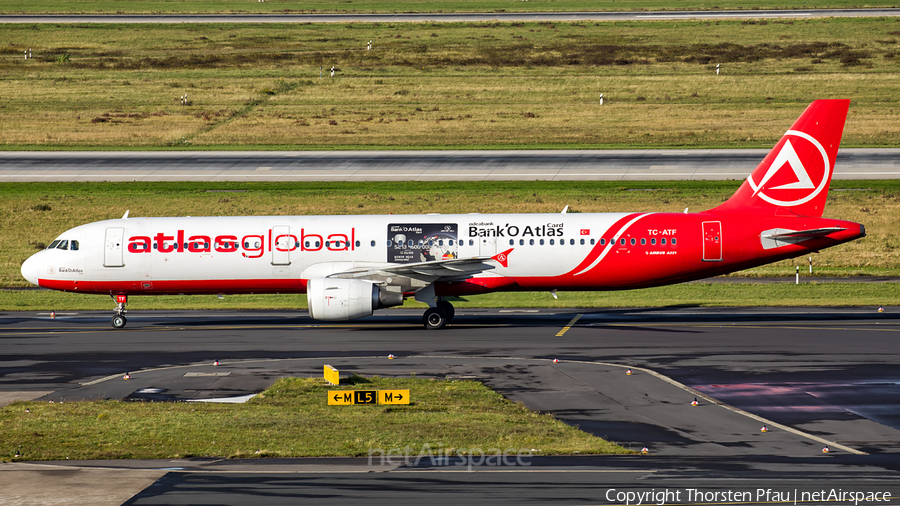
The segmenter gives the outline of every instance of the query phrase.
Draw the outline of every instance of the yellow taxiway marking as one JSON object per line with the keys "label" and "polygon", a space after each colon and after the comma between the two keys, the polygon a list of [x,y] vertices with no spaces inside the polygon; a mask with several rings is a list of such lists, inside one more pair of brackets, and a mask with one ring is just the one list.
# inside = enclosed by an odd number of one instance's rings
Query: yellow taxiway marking
{"label": "yellow taxiway marking", "polygon": [[583,314],[577,314],[572,320],[556,334],[556,337],[562,337],[578,320],[584,316]]}

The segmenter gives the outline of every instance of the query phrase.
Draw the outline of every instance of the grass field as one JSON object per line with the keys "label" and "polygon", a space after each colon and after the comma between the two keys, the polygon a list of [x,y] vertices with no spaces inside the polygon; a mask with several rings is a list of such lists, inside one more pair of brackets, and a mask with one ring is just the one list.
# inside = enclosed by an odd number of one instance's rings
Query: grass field
{"label": "grass field", "polygon": [[[453,148],[766,147],[774,143],[812,99],[849,98],[853,99],[842,146],[896,146],[900,135],[898,112],[900,97],[900,19],[848,19],[571,23],[395,23],[214,25],[5,25],[0,32],[0,149],[302,149]],[[26,61],[22,53],[31,47],[35,58]],[[722,64],[722,75],[715,76],[715,64]],[[335,78],[328,77],[332,65],[337,67]],[[375,49],[364,49],[371,39]]]}
{"label": "grass field", "polygon": [[488,12],[569,12],[592,11],[669,10],[729,10],[892,7],[898,5],[894,0],[839,0],[792,2],[781,0],[764,0],[755,2],[751,5],[735,0],[704,1],[700,0],[618,0],[532,0],[528,2],[487,0],[456,0],[437,2],[418,0],[344,0],[339,2],[332,0],[293,1],[271,0],[261,3],[248,0],[167,0],[124,2],[109,0],[95,0],[65,1],[53,0],[30,3],[12,0],[1,0],[0,13],[9,14],[65,13],[108,14],[137,13],[141,14],[158,13],[174,14],[193,13],[337,13]]}
{"label": "grass field", "polygon": [[0,461],[25,460],[104,459],[152,459],[212,456],[231,458],[337,456],[367,456],[370,451],[410,447],[417,456],[422,448],[458,455],[497,450],[513,454],[539,448],[539,454],[591,454],[630,453],[620,447],[560,422],[548,415],[539,414],[511,402],[477,382],[416,379],[354,378],[342,378],[340,389],[410,389],[411,404],[390,406],[327,406],[327,387],[321,379],[286,378],[276,381],[269,389],[245,404],[171,403],[134,403],[115,401],[56,403],[16,402],[0,410]]}
{"label": "grass field", "polygon": [[[574,212],[680,212],[686,207],[692,210],[710,209],[727,199],[740,184],[735,181],[654,181],[648,182],[500,182],[384,183],[0,183],[0,286],[28,286],[20,273],[21,262],[65,230],[88,222],[121,217],[127,209],[133,217],[143,216],[387,214],[533,212],[558,213],[566,204]],[[816,275],[900,275],[900,181],[833,181],[825,216],[864,223],[868,237],[821,252],[813,258]],[[740,274],[790,276],[796,261],[789,260],[747,271]],[[236,190],[225,194],[208,190]]]}

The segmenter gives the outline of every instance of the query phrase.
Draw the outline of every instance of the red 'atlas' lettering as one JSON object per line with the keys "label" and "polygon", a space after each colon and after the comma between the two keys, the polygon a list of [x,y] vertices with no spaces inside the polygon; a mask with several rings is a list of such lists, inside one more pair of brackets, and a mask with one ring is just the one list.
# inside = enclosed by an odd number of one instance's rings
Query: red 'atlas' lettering
{"label": "red 'atlas' lettering", "polygon": [[150,237],[146,236],[135,236],[130,238],[129,237],[128,252],[133,253],[151,253],[151,241]]}
{"label": "red 'atlas' lettering", "polygon": [[214,242],[215,251],[220,252],[233,252],[237,251],[238,247],[237,242],[237,237],[232,235],[223,235],[215,237],[215,244]]}
{"label": "red 'atlas' lettering", "polygon": [[160,232],[155,237],[156,247],[158,251],[162,253],[167,253],[172,252],[176,249],[174,245],[166,246],[166,241],[169,240],[170,241],[175,238],[172,236],[167,236]]}
{"label": "red 'atlas' lettering", "polygon": [[188,241],[188,251],[195,253],[206,252],[210,252],[210,238],[207,236],[191,236]]}

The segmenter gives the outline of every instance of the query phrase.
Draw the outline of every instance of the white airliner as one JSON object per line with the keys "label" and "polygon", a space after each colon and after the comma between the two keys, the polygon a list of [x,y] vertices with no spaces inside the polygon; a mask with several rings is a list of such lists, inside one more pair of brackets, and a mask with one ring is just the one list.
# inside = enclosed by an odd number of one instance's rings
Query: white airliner
{"label": "white airliner", "polygon": [[22,275],[35,285],[72,292],[112,295],[118,304],[112,324],[116,329],[126,326],[125,305],[130,295],[280,293],[307,293],[310,316],[316,320],[341,321],[372,315],[376,309],[400,305],[407,296],[428,304],[423,319],[426,329],[440,328],[453,319],[454,308],[444,297],[503,291],[569,290],[621,290],[666,285],[731,272],[813,252],[865,236],[863,224],[821,218],[848,108],[848,100],[822,100],[813,102],[730,199],[712,210],[695,213],[513,214],[205,217],[129,217],[92,223],[70,229],[22,264]]}

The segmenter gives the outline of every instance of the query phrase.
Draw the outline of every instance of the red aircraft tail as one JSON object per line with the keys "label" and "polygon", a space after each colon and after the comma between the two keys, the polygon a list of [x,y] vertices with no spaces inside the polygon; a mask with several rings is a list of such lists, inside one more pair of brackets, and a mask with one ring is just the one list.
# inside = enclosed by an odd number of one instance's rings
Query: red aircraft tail
{"label": "red aircraft tail", "polygon": [[821,218],[849,106],[849,100],[816,100],[809,106],[730,199],[709,212],[769,215],[795,215]]}

